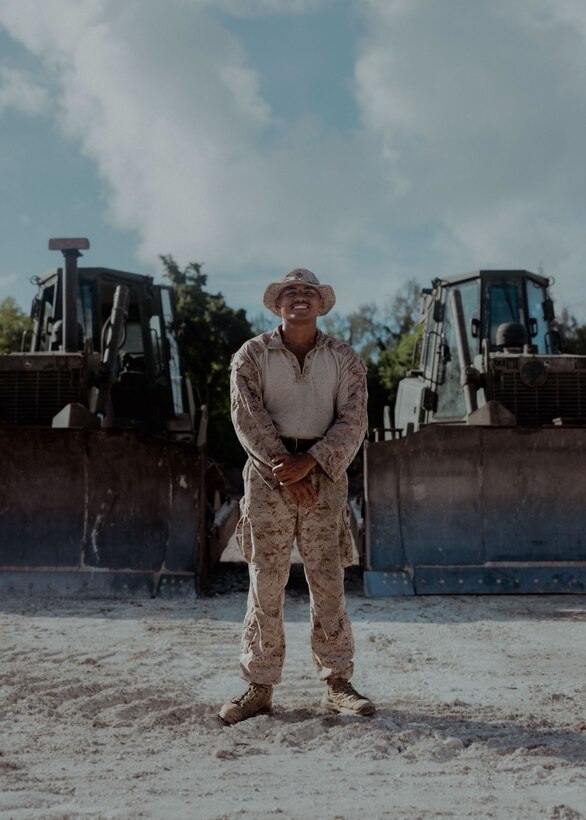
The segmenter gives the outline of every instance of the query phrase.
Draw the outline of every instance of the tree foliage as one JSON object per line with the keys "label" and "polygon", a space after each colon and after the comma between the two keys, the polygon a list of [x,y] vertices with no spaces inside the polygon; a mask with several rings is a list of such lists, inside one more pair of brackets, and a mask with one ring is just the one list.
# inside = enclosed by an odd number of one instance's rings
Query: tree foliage
{"label": "tree foliage", "polygon": [[227,305],[221,293],[212,294],[206,290],[207,276],[202,273],[202,264],[191,262],[182,271],[172,256],[161,256],[166,276],[171,282],[174,290],[177,312],[175,331],[184,359],[186,372],[190,376],[198,404],[207,406],[209,415],[208,432],[208,448],[211,455],[226,466],[236,466],[242,463],[244,455],[233,429],[230,417],[229,382],[230,359],[236,350],[254,334],[243,309],[235,310]]}
{"label": "tree foliage", "polygon": [[6,297],[0,304],[0,353],[16,352],[20,351],[22,342],[23,333],[32,327],[30,317],[21,310],[13,297]]}
{"label": "tree foliage", "polygon": [[394,347],[383,352],[378,363],[378,376],[385,391],[388,404],[394,405],[399,382],[410,368],[414,366],[414,358],[415,348],[423,330],[422,325],[415,325],[410,328],[399,338],[398,342]]}
{"label": "tree foliage", "polygon": [[414,347],[420,331],[416,326],[419,314],[420,289],[415,281],[409,280],[396,294],[379,305],[373,302],[360,305],[356,310],[344,316],[336,312],[325,317],[321,322],[325,332],[348,343],[356,349],[366,361],[369,396],[369,418],[372,426],[382,426],[384,405],[394,403],[398,383],[411,365]]}
{"label": "tree foliage", "polygon": [[376,303],[366,303],[361,305],[354,311],[344,316],[336,312],[326,317],[322,321],[324,332],[336,338],[344,340],[361,354],[367,360],[377,356],[380,351],[385,348],[389,335],[389,329],[385,326]]}
{"label": "tree foliage", "polygon": [[567,308],[563,308],[559,318],[559,324],[562,335],[562,349],[563,353],[578,355],[586,355],[586,325],[579,324],[575,316],[571,314]]}

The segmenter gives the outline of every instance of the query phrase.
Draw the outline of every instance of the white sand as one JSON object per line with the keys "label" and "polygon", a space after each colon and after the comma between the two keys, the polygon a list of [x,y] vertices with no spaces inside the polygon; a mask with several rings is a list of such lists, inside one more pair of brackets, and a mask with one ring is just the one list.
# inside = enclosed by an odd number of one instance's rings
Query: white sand
{"label": "white sand", "polygon": [[8,818],[362,818],[586,818],[586,600],[584,596],[437,597],[385,600],[364,599],[355,581],[348,596],[357,645],[355,684],[377,702],[379,712],[373,720],[328,715],[319,708],[322,689],[313,670],[308,644],[308,598],[300,586],[288,594],[286,617],[288,653],[283,684],[275,690],[275,713],[226,728],[215,716],[220,703],[243,688],[237,672],[238,642],[246,602],[241,570],[234,581],[225,567],[215,587],[232,586],[233,591],[191,601],[144,600],[135,602],[6,600],[0,604],[1,677],[0,816]]}

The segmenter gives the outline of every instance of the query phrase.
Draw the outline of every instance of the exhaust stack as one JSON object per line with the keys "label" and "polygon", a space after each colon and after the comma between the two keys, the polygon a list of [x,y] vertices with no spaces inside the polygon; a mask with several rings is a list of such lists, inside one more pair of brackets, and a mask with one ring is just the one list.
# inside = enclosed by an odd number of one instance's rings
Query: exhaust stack
{"label": "exhaust stack", "polygon": [[85,238],[54,238],[49,240],[49,250],[61,250],[64,257],[64,264],[62,294],[62,320],[63,324],[62,341],[62,349],[66,352],[75,352],[79,350],[77,327],[77,289],[78,273],[77,258],[82,255],[80,251],[89,249],[89,240]]}

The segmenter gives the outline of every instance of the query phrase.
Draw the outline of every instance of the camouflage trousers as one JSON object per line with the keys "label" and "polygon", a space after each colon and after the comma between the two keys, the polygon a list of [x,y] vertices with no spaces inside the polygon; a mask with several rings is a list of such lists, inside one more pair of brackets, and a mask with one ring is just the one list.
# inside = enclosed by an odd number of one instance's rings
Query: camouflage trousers
{"label": "camouflage trousers", "polygon": [[283,617],[285,589],[289,574],[291,553],[295,539],[303,562],[310,595],[311,645],[313,659],[322,681],[331,675],[350,679],[353,671],[354,643],[344,595],[344,567],[352,564],[352,544],[349,530],[346,478],[334,483],[318,468],[309,475],[318,495],[318,503],[312,507],[299,506],[282,488],[272,489],[263,480],[249,461],[244,468],[245,495],[241,502],[241,515],[236,532],[238,544],[249,566],[250,582],[247,611],[243,630],[240,665],[242,677],[249,682],[276,684],[280,682],[285,655],[285,639]]}

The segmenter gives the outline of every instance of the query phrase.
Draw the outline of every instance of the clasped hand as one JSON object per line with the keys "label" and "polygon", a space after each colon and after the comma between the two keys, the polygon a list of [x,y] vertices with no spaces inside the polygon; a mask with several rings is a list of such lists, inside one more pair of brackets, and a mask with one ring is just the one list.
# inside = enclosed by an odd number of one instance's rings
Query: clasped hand
{"label": "clasped hand", "polygon": [[317,501],[317,493],[311,482],[307,477],[317,461],[308,453],[292,454],[288,452],[277,456],[272,459],[273,467],[273,474],[280,484],[297,503],[303,506],[313,506]]}

